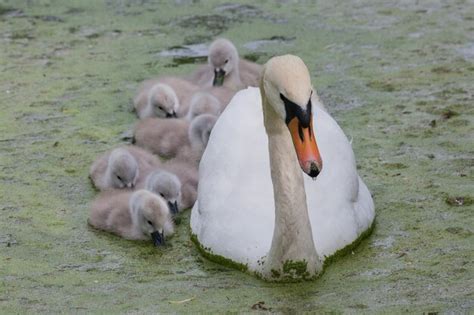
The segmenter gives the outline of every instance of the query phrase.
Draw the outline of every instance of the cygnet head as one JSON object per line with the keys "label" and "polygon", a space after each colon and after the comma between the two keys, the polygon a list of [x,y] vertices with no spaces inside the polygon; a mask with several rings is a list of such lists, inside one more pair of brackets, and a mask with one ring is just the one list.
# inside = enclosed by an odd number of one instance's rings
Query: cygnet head
{"label": "cygnet head", "polygon": [[193,119],[188,130],[188,134],[191,144],[193,148],[199,150],[204,151],[205,147],[206,147],[209,140],[212,129],[215,124],[217,120],[216,116],[209,114],[205,114],[197,116]]}
{"label": "cygnet head", "polygon": [[322,162],[315,137],[313,131],[313,116],[311,98],[313,91],[309,72],[305,64],[299,57],[291,55],[285,55],[272,58],[265,64],[262,77],[261,87],[260,87],[263,100],[269,104],[280,118],[284,121],[288,128],[295,148],[299,163],[303,171],[314,179],[322,170]]}
{"label": "cygnet head", "polygon": [[132,218],[133,225],[145,236],[151,238],[156,246],[163,245],[165,242],[165,236],[172,233],[172,225],[171,216],[167,204],[163,198],[146,190],[138,190],[132,194],[129,202],[129,206]]}
{"label": "cygnet head", "polygon": [[178,213],[178,201],[181,197],[181,183],[179,179],[176,175],[166,171],[160,170],[156,170],[147,176],[145,187],[148,190],[154,193],[159,195],[167,201],[167,204],[171,213],[174,215]]}
{"label": "cygnet head", "polygon": [[188,114],[188,120],[191,121],[197,116],[204,114],[211,114],[219,117],[221,106],[220,101],[216,97],[209,93],[205,92],[197,92],[192,96],[190,108]]}
{"label": "cygnet head", "polygon": [[238,66],[239,58],[238,53],[236,48],[231,41],[222,38],[216,40],[210,45],[209,50],[209,54],[208,61],[210,65],[214,71],[214,75],[213,86],[222,86],[225,76],[229,75],[233,71],[238,72]]}
{"label": "cygnet head", "polygon": [[139,175],[139,171],[138,164],[136,160],[126,149],[122,148],[118,148],[113,150],[110,154],[108,162],[107,175],[110,185],[115,188],[133,188],[136,182]]}
{"label": "cygnet head", "polygon": [[179,101],[175,92],[172,87],[168,85],[159,83],[153,86],[150,90],[148,96],[148,105],[151,109],[154,115],[158,117],[165,118],[175,118],[177,110],[179,106]]}

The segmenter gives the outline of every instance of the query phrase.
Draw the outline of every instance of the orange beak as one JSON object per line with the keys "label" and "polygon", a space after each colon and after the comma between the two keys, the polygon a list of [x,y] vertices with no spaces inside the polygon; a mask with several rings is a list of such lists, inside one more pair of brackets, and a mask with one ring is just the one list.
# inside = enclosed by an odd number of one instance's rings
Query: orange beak
{"label": "orange beak", "polygon": [[297,117],[293,117],[287,125],[289,129],[300,166],[305,173],[314,179],[322,171],[322,162],[315,137],[313,132],[312,123],[312,119],[310,122],[308,128],[304,128],[299,121]]}

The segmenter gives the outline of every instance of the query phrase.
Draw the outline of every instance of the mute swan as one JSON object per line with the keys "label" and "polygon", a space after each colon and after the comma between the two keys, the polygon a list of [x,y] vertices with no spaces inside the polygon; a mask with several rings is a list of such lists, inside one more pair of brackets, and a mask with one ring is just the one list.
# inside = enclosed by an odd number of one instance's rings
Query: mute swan
{"label": "mute swan", "polygon": [[188,134],[193,151],[194,149],[201,157],[207,144],[213,127],[217,119],[216,115],[207,114],[203,114],[194,118],[190,124]]}
{"label": "mute swan", "polygon": [[134,108],[139,118],[142,119],[149,117],[172,118],[180,117],[178,113],[187,112],[191,96],[199,89],[192,83],[182,79],[173,77],[162,77],[164,78],[145,80],[140,86],[133,102]]}
{"label": "mute swan", "polygon": [[221,105],[221,113],[226,107],[230,101],[237,91],[237,90],[229,88],[224,86],[219,86],[221,87],[209,87],[203,90],[211,94],[217,98],[220,101]]}
{"label": "mute swan", "polygon": [[218,117],[210,114],[203,114],[194,118],[190,125],[188,130],[188,134],[190,146],[182,146],[178,151],[176,155],[173,160],[182,162],[187,164],[191,168],[195,169],[196,173],[200,160],[208,142],[212,129]]}
{"label": "mute swan", "polygon": [[177,214],[179,210],[178,207],[178,203],[181,203],[181,183],[179,179],[176,175],[161,169],[157,169],[148,175],[146,181],[145,186],[146,190],[153,192],[159,195],[165,199],[172,214]]}
{"label": "mute swan", "polygon": [[198,199],[193,208],[190,222],[193,238],[208,257],[224,258],[268,280],[277,281],[308,279],[316,276],[322,271],[322,262],[337,251],[351,244],[370,228],[374,219],[374,207],[370,193],[357,173],[354,155],[350,144],[339,126],[317,101],[312,87],[308,70],[302,60],[297,56],[286,55],[270,59],[264,67],[260,89],[250,88],[237,93],[215,125],[207,147],[200,162]]}
{"label": "mute swan", "polygon": [[188,154],[188,151],[196,150],[194,154],[199,154],[199,159],[206,145],[212,128],[217,118],[213,115],[206,114],[195,117],[190,124],[187,120],[176,119],[147,118],[139,121],[134,130],[133,142],[140,147],[144,148],[157,155],[168,158],[172,158],[181,155]]}
{"label": "mute swan", "polygon": [[258,86],[262,66],[239,58],[237,50],[232,42],[224,38],[220,38],[211,43],[209,48],[208,65],[201,67],[191,76],[190,80],[195,83],[204,87],[211,86],[223,86],[235,89],[240,89],[249,86]]}
{"label": "mute swan", "polygon": [[140,190],[133,192],[112,190],[100,193],[96,199],[92,202],[90,217],[87,222],[93,227],[116,234],[124,238],[134,240],[146,240],[151,238],[155,245],[159,245],[164,244],[165,238],[173,233],[174,229],[168,207],[165,202],[164,199],[146,190]]}
{"label": "mute swan", "polygon": [[194,94],[192,98],[190,103],[190,107],[186,117],[190,121],[195,117],[201,114],[211,114],[217,116],[224,110],[236,92],[235,90],[220,86],[222,87],[209,87],[202,90]]}
{"label": "mute swan", "polygon": [[102,190],[113,188],[133,188],[148,171],[160,165],[160,161],[150,153],[140,148],[132,146],[124,146],[106,152],[97,158],[91,166],[89,176],[94,185],[97,189]]}
{"label": "mute swan", "polygon": [[222,106],[220,102],[216,97],[209,93],[205,92],[198,92],[193,95],[190,103],[190,107],[188,112],[185,118],[189,121],[193,120],[197,116],[204,114],[211,114],[217,116],[220,114]]}
{"label": "mute swan", "polygon": [[198,176],[197,163],[192,160],[195,155],[191,153],[189,157],[182,156],[166,161],[163,165],[162,169],[176,175],[179,179],[181,183],[181,198],[178,203],[179,209],[186,209],[192,207],[196,200],[197,194],[198,180]]}
{"label": "mute swan", "polygon": [[135,144],[163,157],[170,158],[175,156],[183,146],[189,146],[188,130],[189,124],[187,121],[175,118],[168,119],[156,118],[145,118],[147,119],[140,120],[135,127],[133,140]]}

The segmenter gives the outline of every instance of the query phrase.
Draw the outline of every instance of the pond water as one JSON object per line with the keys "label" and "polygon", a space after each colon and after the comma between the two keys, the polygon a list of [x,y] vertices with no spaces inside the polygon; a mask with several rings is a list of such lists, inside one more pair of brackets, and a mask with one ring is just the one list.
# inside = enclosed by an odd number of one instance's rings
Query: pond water
{"label": "pond water", "polygon": [[[349,3],[345,1],[187,1],[166,2],[129,0],[117,1],[20,1],[4,0],[0,2],[0,274],[0,308],[4,313],[51,312],[143,313],[158,312],[247,312],[260,310],[287,313],[298,311],[363,313],[395,312],[427,313],[472,311],[474,302],[473,177],[474,156],[472,44],[474,40],[474,5],[468,1],[394,2],[378,0]],[[373,194],[378,222],[372,234],[350,253],[338,259],[316,281],[290,284],[271,284],[204,259],[189,238],[189,210],[180,215],[177,231],[167,247],[158,250],[146,242],[130,242],[92,229],[87,225],[88,205],[96,194],[87,178],[88,168],[98,154],[121,143],[121,137],[137,120],[128,107],[139,82],[152,76],[187,74],[205,59],[205,45],[219,35],[233,40],[241,55],[263,64],[271,56],[289,53],[300,55],[307,64],[321,99],[352,141],[359,172]]]}

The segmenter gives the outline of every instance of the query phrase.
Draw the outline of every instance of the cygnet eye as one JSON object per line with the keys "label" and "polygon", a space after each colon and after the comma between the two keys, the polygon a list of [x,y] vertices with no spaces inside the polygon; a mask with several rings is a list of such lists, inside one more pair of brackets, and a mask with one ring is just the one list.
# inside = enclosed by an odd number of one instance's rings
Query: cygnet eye
{"label": "cygnet eye", "polygon": [[158,107],[160,110],[164,110],[162,106],[158,106]]}
{"label": "cygnet eye", "polygon": [[122,178],[121,177],[117,175],[117,179],[122,182]]}
{"label": "cygnet eye", "polygon": [[160,196],[164,198],[164,194],[162,193],[160,193]]}
{"label": "cygnet eye", "polygon": [[149,220],[147,222],[149,225],[153,226],[153,223]]}
{"label": "cygnet eye", "polygon": [[229,60],[230,59],[226,59],[225,62],[225,64],[227,64]]}

